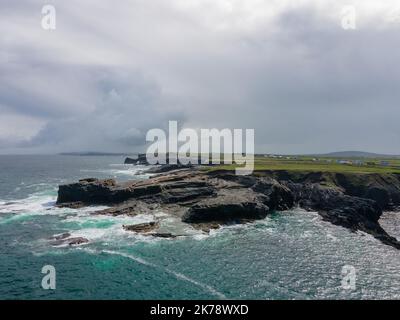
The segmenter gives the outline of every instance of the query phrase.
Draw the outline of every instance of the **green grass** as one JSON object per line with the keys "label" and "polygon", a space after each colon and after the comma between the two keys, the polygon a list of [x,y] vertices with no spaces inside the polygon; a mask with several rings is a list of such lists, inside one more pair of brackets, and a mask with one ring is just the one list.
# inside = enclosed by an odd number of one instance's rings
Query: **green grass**
{"label": "green grass", "polygon": [[[254,171],[273,170],[302,171],[307,172],[319,172],[352,173],[400,173],[400,159],[359,159],[364,161],[364,165],[339,164],[335,162],[339,159],[331,158],[320,158],[316,161],[309,157],[297,157],[297,159],[255,157]],[[219,165],[211,168],[210,170],[218,170],[222,169],[227,170],[233,170],[237,167],[236,163],[231,165]],[[381,165],[379,161],[388,161],[390,165],[386,166]],[[356,160],[354,159],[342,159],[345,160]]]}

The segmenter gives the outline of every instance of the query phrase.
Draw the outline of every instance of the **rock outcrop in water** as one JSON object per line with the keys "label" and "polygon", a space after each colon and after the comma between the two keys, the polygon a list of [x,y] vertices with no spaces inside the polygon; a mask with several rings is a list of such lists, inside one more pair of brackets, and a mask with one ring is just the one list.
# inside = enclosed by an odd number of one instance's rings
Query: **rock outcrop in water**
{"label": "rock outcrop in water", "polygon": [[[164,156],[165,163],[156,167],[146,170],[149,173],[161,173],[168,172],[173,170],[182,169],[192,168],[200,165],[205,166],[213,166],[212,159],[210,158],[208,159],[208,163],[206,164],[201,156],[197,156],[196,158],[185,159],[185,162],[181,162],[180,158],[175,154],[170,155],[168,152]],[[150,164],[146,154],[139,154],[137,158],[126,157],[124,164],[142,165],[146,165],[146,166]],[[172,159],[172,155],[175,155],[173,161]],[[222,158],[221,165],[224,161]]]}
{"label": "rock outcrop in water", "polygon": [[135,158],[127,157],[124,162],[124,164],[144,165],[148,165],[149,164],[147,160],[146,154],[139,154],[137,158]]}
{"label": "rock outcrop in water", "polygon": [[[82,206],[106,204],[111,208],[97,212],[98,214],[121,215],[134,215],[162,210],[178,217],[184,222],[202,229],[214,228],[217,224],[240,223],[264,218],[271,212],[285,210],[298,206],[308,210],[317,211],[325,221],[348,228],[353,231],[360,230],[368,233],[386,244],[400,249],[400,243],[388,234],[378,223],[383,209],[387,210],[400,205],[400,177],[395,175],[316,173],[305,173],[282,171],[262,171],[250,176],[237,176],[228,171],[215,171],[205,172],[191,168],[164,173],[143,181],[136,181],[120,184],[113,180],[85,179],[73,184],[60,186],[57,203],[61,206]],[[127,230],[140,232],[141,227],[129,226]],[[154,224],[149,230],[144,226],[147,231],[153,230]]]}
{"label": "rock outcrop in water", "polygon": [[124,225],[123,227],[126,231],[141,232],[145,233],[151,231],[152,231],[158,227],[160,225],[156,222],[147,222],[149,223],[145,223],[133,225]]}
{"label": "rock outcrop in water", "polygon": [[56,235],[52,236],[49,240],[50,240],[50,244],[54,246],[67,245],[71,246],[84,244],[89,242],[89,240],[85,238],[81,237],[72,237],[70,233],[62,233],[64,234]]}

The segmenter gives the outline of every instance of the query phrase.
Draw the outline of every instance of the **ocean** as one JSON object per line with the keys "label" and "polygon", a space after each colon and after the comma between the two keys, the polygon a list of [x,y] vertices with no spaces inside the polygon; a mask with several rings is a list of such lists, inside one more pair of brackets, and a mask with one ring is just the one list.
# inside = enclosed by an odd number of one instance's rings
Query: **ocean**
{"label": "ocean", "polygon": [[[226,226],[209,234],[196,230],[163,212],[127,217],[94,216],[93,212],[105,207],[92,207],[80,209],[55,208],[58,185],[89,177],[114,178],[120,181],[132,179],[147,179],[148,175],[141,173],[143,167],[123,165],[123,156],[53,156],[0,156],[0,299],[400,299],[400,251],[382,244],[371,236],[362,232],[355,233],[323,221],[317,213],[297,209],[272,214],[265,219],[243,225]],[[162,230],[187,235],[176,239],[158,239],[122,230],[122,225],[151,221],[157,218],[162,219]],[[67,232],[74,236],[87,238],[90,243],[77,246],[52,246],[50,237]],[[381,223],[392,236],[400,237],[400,213],[385,213]],[[53,265],[56,271],[56,290],[42,289],[42,268],[46,265]],[[355,286],[349,289],[342,286],[344,266],[355,267]]]}

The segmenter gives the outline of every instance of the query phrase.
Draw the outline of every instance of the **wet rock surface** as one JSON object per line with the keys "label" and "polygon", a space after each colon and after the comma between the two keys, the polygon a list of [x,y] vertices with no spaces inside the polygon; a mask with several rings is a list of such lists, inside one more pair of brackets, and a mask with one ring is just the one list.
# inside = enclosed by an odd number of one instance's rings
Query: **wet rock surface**
{"label": "wet rock surface", "polygon": [[268,200],[265,196],[256,194],[250,190],[246,189],[236,189],[232,190],[227,189],[219,191],[214,197],[201,200],[190,207],[182,217],[182,222],[192,223],[215,222],[222,222],[220,223],[243,219],[264,219],[270,211],[270,208],[264,203],[268,203]]}
{"label": "wet rock surface", "polygon": [[70,245],[68,246],[79,245],[89,243],[89,240],[83,237],[71,237],[71,233],[64,233],[59,235],[55,235],[48,240],[50,240],[50,244],[53,246]]}
{"label": "wet rock surface", "polygon": [[124,162],[124,164],[144,165],[148,165],[149,164],[147,160],[147,158],[145,154],[140,154],[135,158],[127,157]]}
{"label": "wet rock surface", "polygon": [[171,233],[166,232],[162,233],[163,232],[158,232],[156,233],[150,233],[149,235],[154,237],[161,238],[176,238],[181,236],[183,235],[175,235]]}
{"label": "wet rock surface", "polygon": [[[384,243],[400,249],[400,243],[388,234],[378,223],[383,210],[400,205],[400,179],[395,175],[381,177],[380,175],[346,175],[330,173],[305,173],[281,171],[264,171],[248,176],[238,176],[229,171],[202,171],[191,168],[184,168],[163,173],[146,180],[120,184],[113,180],[85,179],[73,184],[60,186],[57,203],[60,206],[74,206],[106,204],[111,208],[96,213],[111,215],[135,215],[160,210],[180,218],[184,223],[188,223],[203,230],[209,230],[221,224],[241,223],[264,218],[271,212],[285,210],[298,206],[308,210],[317,211],[323,219],[354,231],[360,230],[369,233]],[[155,224],[124,226],[125,230],[146,233],[154,230],[159,226]],[[157,235],[163,237],[162,233],[153,232]]]}
{"label": "wet rock surface", "polygon": [[157,222],[147,222],[149,223],[144,223],[132,225],[123,225],[124,230],[129,231],[141,233],[144,233],[152,231],[155,229],[157,229],[159,227],[159,223]]}

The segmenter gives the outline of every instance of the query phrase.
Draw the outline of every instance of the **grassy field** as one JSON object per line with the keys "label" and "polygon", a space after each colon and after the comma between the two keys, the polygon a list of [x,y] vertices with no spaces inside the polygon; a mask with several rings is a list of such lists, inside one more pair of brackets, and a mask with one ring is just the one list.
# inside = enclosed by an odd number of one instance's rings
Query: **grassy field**
{"label": "grassy field", "polygon": [[[306,171],[309,172],[341,172],[364,173],[400,173],[400,159],[375,159],[367,158],[363,159],[359,158],[348,158],[344,159],[332,158],[316,158],[299,156],[295,157],[293,156],[276,158],[260,156],[256,156],[254,169],[255,171],[268,170]],[[221,169],[232,170],[236,168],[236,163],[231,165],[219,165],[212,168],[211,170],[216,170]],[[340,160],[344,160],[350,162],[347,164],[337,163]]]}

